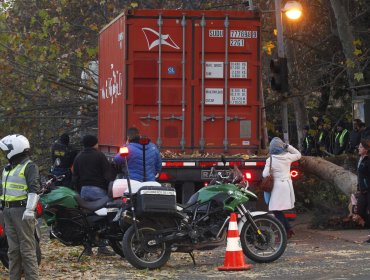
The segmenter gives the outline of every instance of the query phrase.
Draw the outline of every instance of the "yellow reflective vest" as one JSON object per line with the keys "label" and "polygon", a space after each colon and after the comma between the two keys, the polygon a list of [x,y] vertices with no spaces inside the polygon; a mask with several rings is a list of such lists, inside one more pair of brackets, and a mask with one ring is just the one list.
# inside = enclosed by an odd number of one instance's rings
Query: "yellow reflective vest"
{"label": "yellow reflective vest", "polygon": [[10,201],[16,201],[23,200],[27,199],[28,188],[24,172],[28,164],[32,160],[28,160],[23,163],[17,165],[16,167],[9,171],[3,170],[2,179],[2,191],[1,200]]}

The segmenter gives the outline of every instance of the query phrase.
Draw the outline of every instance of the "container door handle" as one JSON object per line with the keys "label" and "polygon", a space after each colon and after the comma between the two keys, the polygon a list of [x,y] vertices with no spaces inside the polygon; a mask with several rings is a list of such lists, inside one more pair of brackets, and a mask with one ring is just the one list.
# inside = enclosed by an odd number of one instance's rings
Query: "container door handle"
{"label": "container door handle", "polygon": [[214,122],[216,119],[223,119],[223,117],[212,115],[208,116],[204,116],[203,121],[203,122],[208,121]]}
{"label": "container door handle", "polygon": [[139,118],[143,120],[147,120],[151,121],[149,120],[154,120],[159,121],[160,117],[158,116],[153,115],[153,116],[149,114],[146,116],[141,117]]}

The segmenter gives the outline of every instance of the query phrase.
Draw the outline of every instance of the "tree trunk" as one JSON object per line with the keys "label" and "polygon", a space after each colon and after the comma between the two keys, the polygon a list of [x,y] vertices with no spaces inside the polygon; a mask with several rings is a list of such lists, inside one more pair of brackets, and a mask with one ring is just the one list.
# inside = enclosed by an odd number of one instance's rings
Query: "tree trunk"
{"label": "tree trunk", "polygon": [[[354,74],[357,72],[361,72],[359,63],[354,54],[355,48],[353,44],[355,39],[353,33],[353,28],[350,23],[347,13],[343,5],[342,1],[336,0],[331,0],[331,6],[333,10],[335,16],[338,33],[346,60],[354,62],[354,67],[346,67],[348,78],[348,82],[351,87],[355,85]],[[354,91],[352,97],[354,97]]]}
{"label": "tree trunk", "polygon": [[357,176],[342,167],[325,160],[325,159],[318,157],[304,156],[300,161],[304,171],[311,173],[328,182],[333,184],[349,197],[351,193],[356,192],[357,186]]}

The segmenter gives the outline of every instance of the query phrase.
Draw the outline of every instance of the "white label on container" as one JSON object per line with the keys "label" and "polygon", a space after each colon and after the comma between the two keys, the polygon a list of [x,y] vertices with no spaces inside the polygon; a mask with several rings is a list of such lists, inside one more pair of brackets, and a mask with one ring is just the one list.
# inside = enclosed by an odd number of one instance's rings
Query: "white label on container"
{"label": "white label on container", "polygon": [[247,78],[247,62],[231,62],[230,65],[230,78],[245,79]]}
{"label": "white label on container", "polygon": [[230,33],[230,38],[239,38],[254,39],[258,37],[258,35],[257,31],[243,30],[231,30]]}
{"label": "white label on container", "polygon": [[205,91],[205,104],[208,105],[222,105],[223,103],[223,88],[206,88]]}
{"label": "white label on container", "polygon": [[224,30],[218,30],[213,29],[209,30],[209,37],[224,37]]}
{"label": "white label on container", "polygon": [[223,78],[224,66],[223,62],[206,62],[205,65],[205,73],[206,71],[205,77],[208,78]]}
{"label": "white label on container", "polygon": [[247,105],[247,89],[245,88],[231,88],[230,91],[230,105]]}
{"label": "white label on container", "polygon": [[247,145],[245,146],[250,145],[250,141],[242,141],[242,145]]}
{"label": "white label on container", "polygon": [[230,39],[230,46],[243,47],[244,45],[244,39]]}

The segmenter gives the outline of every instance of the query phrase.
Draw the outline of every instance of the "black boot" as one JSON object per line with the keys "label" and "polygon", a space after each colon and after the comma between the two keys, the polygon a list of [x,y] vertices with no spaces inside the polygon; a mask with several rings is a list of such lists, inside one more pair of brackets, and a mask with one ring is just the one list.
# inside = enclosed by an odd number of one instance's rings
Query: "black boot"
{"label": "black boot", "polygon": [[100,256],[114,256],[115,254],[114,252],[110,250],[106,247],[105,246],[103,247],[99,247],[97,251],[97,255]]}
{"label": "black boot", "polygon": [[92,256],[93,254],[92,247],[89,245],[85,245],[84,247],[84,251],[82,255],[87,256]]}

